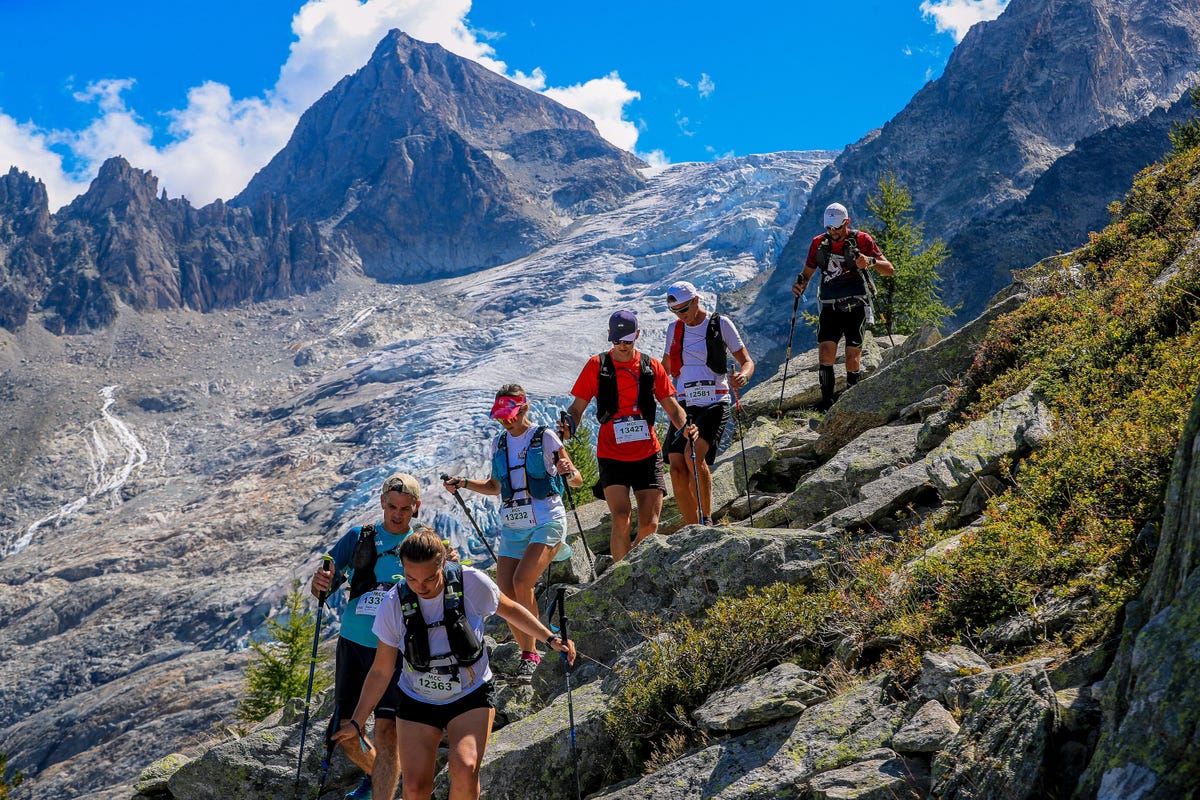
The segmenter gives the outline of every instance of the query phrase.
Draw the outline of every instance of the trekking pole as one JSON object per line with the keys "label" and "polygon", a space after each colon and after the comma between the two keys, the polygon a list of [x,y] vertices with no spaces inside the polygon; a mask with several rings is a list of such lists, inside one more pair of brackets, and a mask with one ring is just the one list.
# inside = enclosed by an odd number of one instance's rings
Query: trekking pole
{"label": "trekking pole", "polygon": [[321,763],[317,791],[314,800],[319,800],[324,791],[325,785],[331,765],[333,752],[337,749],[333,737],[338,727],[339,715],[340,710],[335,698],[334,708],[326,731],[325,742],[325,751]]}
{"label": "trekking pole", "polygon": [[787,349],[785,357],[785,366],[781,384],[780,398],[777,408],[776,415],[781,416],[788,369],[790,365],[790,356],[798,308],[800,301],[803,295],[794,297],[793,309],[789,329],[789,333]]}
{"label": "trekking pole", "polygon": [[[582,543],[594,573],[595,554],[592,553],[584,535],[582,524],[578,513],[577,506],[573,498],[573,491],[569,483],[564,482],[564,486],[568,505],[576,521]],[[568,415],[566,411],[560,410],[559,415],[560,421],[560,425],[568,426],[569,430]]]}
{"label": "trekking pole", "polygon": [[754,525],[752,504],[750,496],[749,483],[750,475],[748,469],[744,438],[745,430],[741,423],[740,418],[741,411],[739,394],[731,379],[730,384],[735,400],[734,418],[738,433],[741,449],[748,512],[751,528]]}
{"label": "trekking pole", "polygon": [[[466,514],[471,524],[491,556],[494,562],[498,562],[498,557],[470,511],[458,490],[452,493]],[[448,474],[442,473],[440,477],[443,482],[447,482],[455,479],[451,478]]]}
{"label": "trekking pole", "polygon": [[[705,521],[700,495],[700,482],[696,462],[694,438],[687,445],[690,456],[692,470],[694,478],[697,510],[699,524],[704,525]],[[682,427],[676,434],[673,441],[684,435]],[[689,420],[685,422],[685,427],[692,422]]]}
{"label": "trekking pole", "polygon": [[[309,720],[311,695],[313,686],[323,612],[327,593],[322,591],[318,595],[318,609],[314,634],[304,711],[302,720],[300,746],[295,783],[297,788],[299,787],[304,754],[304,747]],[[322,571],[332,572],[333,557],[327,554],[322,557]]]}
{"label": "trekking pole", "polygon": [[[574,667],[567,660],[567,653],[563,652],[567,689],[571,750],[574,768],[575,788],[575,797],[579,800],[582,798],[579,763],[573,707],[571,673]],[[569,640],[569,629],[565,606],[564,587],[559,587],[557,595],[559,610],[559,633],[565,646]]]}

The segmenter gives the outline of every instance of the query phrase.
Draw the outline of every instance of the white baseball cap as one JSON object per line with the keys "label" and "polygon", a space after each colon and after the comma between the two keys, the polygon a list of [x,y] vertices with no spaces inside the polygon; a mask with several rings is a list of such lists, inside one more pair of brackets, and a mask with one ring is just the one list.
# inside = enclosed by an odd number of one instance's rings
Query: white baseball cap
{"label": "white baseball cap", "polygon": [[668,304],[674,306],[689,302],[699,295],[697,288],[692,283],[685,281],[680,281],[670,286],[667,293]]}
{"label": "white baseball cap", "polygon": [[824,227],[829,228],[836,228],[841,226],[849,217],[847,209],[841,203],[834,203],[827,206],[824,212]]}

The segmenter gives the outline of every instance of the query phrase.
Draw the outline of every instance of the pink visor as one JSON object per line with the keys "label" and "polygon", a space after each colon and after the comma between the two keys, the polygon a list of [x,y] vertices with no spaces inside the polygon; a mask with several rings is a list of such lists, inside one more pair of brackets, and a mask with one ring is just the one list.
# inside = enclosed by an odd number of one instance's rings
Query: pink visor
{"label": "pink visor", "polygon": [[519,398],[507,396],[503,396],[496,399],[492,408],[490,415],[494,419],[511,420],[516,418],[519,414],[521,409],[525,404],[524,398]]}

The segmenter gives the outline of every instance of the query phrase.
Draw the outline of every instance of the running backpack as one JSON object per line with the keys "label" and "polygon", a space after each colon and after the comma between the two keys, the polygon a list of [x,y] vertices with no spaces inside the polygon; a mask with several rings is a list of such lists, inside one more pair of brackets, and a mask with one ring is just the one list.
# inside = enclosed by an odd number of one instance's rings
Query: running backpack
{"label": "running backpack", "polygon": [[[544,445],[544,435],[547,426],[538,426],[535,430],[524,458],[525,483],[526,489],[530,496],[537,499],[545,499],[553,495],[563,495],[563,481],[560,475],[549,476],[545,468]],[[510,470],[508,458],[508,433],[502,432],[498,436],[496,452],[492,465],[492,474],[500,484],[502,501],[507,502],[511,500],[514,493],[509,475]]]}
{"label": "running backpack", "polygon": [[[610,353],[605,353],[600,356],[600,365],[596,403],[596,411],[598,422],[602,425],[611,420],[619,410],[618,390],[615,367]],[[654,373],[649,355],[642,352],[640,362],[639,384],[637,406],[640,414],[652,429],[656,418],[656,401],[654,393]]]}
{"label": "running backpack", "polygon": [[[710,315],[710,321],[705,333],[706,350],[706,366],[714,373],[720,375],[727,374],[726,346],[721,330],[719,314],[714,313]],[[673,378],[678,378],[681,372],[682,364],[682,346],[684,334],[686,327],[681,320],[676,320],[673,339],[669,352],[671,360],[671,369],[670,373]]]}
{"label": "running backpack", "polygon": [[[444,584],[442,621],[431,625],[426,622],[420,610],[419,598],[405,581],[397,586],[405,628],[404,643],[404,658],[417,671],[429,671],[432,660],[453,656],[457,666],[462,667],[473,665],[484,655],[485,650],[466,617],[462,566],[453,562],[446,562],[443,567]],[[430,627],[445,627],[451,649],[449,653],[431,654],[429,639]]]}

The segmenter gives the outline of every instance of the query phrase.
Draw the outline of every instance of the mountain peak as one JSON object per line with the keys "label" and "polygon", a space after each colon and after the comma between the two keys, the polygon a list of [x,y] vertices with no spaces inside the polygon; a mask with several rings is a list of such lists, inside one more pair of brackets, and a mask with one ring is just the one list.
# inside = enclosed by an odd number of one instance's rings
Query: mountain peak
{"label": "mountain peak", "polygon": [[366,273],[385,280],[426,280],[494,266],[522,257],[557,239],[575,217],[613,208],[624,196],[643,187],[639,160],[602,139],[589,118],[442,48],[395,30],[387,33],[364,68],[342,80],[303,115],[286,147],[255,177],[233,203],[248,206],[263,192],[286,197],[292,216],[344,231],[358,247]]}

